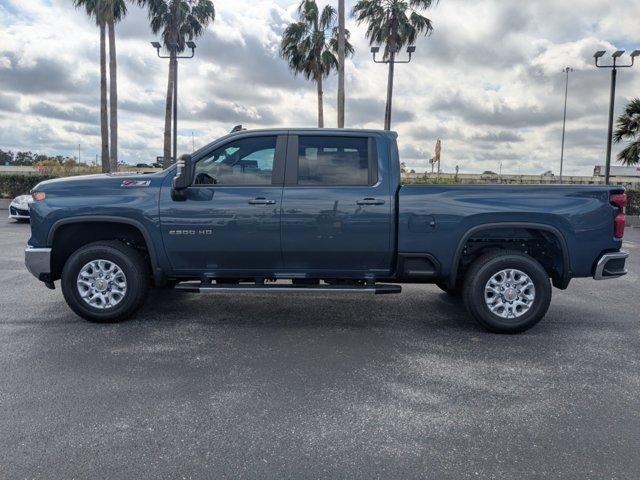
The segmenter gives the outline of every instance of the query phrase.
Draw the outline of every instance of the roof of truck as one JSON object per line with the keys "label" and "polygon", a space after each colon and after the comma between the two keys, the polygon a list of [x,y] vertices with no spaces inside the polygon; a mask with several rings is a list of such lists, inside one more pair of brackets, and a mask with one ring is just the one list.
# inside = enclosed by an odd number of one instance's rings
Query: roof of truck
{"label": "roof of truck", "polygon": [[377,129],[357,129],[353,128],[345,129],[333,128],[295,127],[297,128],[279,127],[281,128],[249,129],[244,129],[231,132],[230,135],[244,133],[263,133],[288,132],[292,133],[301,132],[320,132],[330,134],[359,133],[373,133],[385,135],[397,136],[397,132]]}
{"label": "roof of truck", "polygon": [[275,135],[298,134],[306,133],[307,134],[316,133],[341,135],[358,134],[374,134],[395,139],[397,138],[397,132],[393,131],[378,130],[372,129],[364,129],[310,128],[292,128],[283,127],[279,128],[257,129],[249,129],[235,130],[230,133],[211,142],[192,153],[193,157],[202,153],[208,151],[215,145],[234,137],[249,134],[259,133]]}

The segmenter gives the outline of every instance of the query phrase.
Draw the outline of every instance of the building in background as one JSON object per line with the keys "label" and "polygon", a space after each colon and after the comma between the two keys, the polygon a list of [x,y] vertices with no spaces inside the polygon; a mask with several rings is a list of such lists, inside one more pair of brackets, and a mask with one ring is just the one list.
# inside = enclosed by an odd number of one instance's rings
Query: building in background
{"label": "building in background", "polygon": [[[613,166],[613,164],[610,168],[610,175],[613,177],[640,177],[640,166],[627,167],[623,166]],[[605,166],[599,165],[595,165],[593,177],[603,177],[605,174]]]}

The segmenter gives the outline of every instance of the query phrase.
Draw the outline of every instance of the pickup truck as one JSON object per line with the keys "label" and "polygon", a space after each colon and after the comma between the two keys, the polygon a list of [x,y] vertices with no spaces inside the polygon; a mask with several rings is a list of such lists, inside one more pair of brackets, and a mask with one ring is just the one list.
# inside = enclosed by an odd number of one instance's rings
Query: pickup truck
{"label": "pickup truck", "polygon": [[553,286],[565,290],[573,277],[608,279],[624,275],[627,252],[621,252],[626,194],[619,186],[538,185],[402,185],[396,133],[370,130],[281,129],[238,131],[217,140],[161,172],[150,174],[108,174],[43,181],[32,190],[31,234],[25,254],[27,269],[51,289],[58,279],[69,308],[88,321],[115,322],[131,317],[143,304],[151,286],[196,293],[253,292],[400,293],[402,283],[435,284],[450,295],[461,297],[469,313],[488,331],[503,333],[523,332],[541,320],[549,307]]}

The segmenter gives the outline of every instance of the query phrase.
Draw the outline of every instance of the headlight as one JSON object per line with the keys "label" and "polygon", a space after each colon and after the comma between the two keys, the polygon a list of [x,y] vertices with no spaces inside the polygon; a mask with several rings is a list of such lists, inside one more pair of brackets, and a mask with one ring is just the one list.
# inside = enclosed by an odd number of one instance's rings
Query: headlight
{"label": "headlight", "polygon": [[31,203],[34,201],[41,201],[45,200],[46,196],[47,195],[43,192],[38,191],[34,191],[31,196],[30,204]]}

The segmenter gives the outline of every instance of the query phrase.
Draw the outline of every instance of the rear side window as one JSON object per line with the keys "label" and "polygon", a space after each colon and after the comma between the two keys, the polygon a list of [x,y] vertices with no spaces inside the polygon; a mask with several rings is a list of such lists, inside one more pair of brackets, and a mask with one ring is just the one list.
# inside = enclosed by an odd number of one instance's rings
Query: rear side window
{"label": "rear side window", "polygon": [[298,140],[298,185],[309,186],[366,186],[375,183],[370,167],[369,138],[363,137],[300,136]]}

